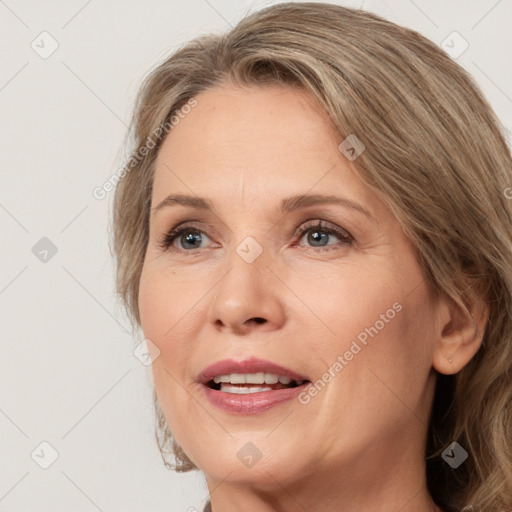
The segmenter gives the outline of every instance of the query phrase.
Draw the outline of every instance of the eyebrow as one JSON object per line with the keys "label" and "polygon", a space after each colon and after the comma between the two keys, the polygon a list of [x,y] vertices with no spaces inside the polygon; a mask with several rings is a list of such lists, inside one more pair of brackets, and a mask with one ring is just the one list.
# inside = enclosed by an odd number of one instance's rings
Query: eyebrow
{"label": "eyebrow", "polygon": [[[312,194],[314,195],[297,195],[288,197],[282,200],[278,210],[285,214],[299,209],[314,205],[325,204],[331,204],[340,205],[354,210],[365,215],[370,219],[375,220],[372,214],[360,204],[349,199],[332,195]],[[209,211],[213,211],[213,206],[210,200],[200,197],[181,194],[173,194],[168,196],[152,209],[153,214],[167,207],[178,205],[186,206],[201,210]]]}

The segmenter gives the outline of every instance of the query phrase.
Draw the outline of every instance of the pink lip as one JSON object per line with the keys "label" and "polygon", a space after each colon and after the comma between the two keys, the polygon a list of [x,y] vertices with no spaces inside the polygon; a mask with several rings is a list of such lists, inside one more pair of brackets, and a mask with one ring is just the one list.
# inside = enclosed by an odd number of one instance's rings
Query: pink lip
{"label": "pink lip", "polygon": [[247,394],[232,394],[209,388],[206,384],[202,388],[208,400],[217,407],[225,411],[237,414],[254,414],[261,413],[283,402],[296,398],[311,383],[308,382],[294,388],[286,388],[270,391],[265,391]]}
{"label": "pink lip", "polygon": [[241,361],[237,361],[229,359],[220,361],[209,366],[202,371],[196,380],[203,384],[202,388],[208,400],[215,406],[228,412],[240,414],[255,414],[263,412],[281,403],[292,399],[298,396],[310,382],[306,382],[298,387],[246,394],[232,394],[212,389],[206,384],[216,376],[234,373],[271,373],[288,377],[294,380],[310,380],[291,370],[266,360],[252,358]]}
{"label": "pink lip", "polygon": [[260,373],[258,372],[271,373],[288,377],[294,380],[310,380],[306,377],[302,376],[291,370],[266,360],[253,357],[245,360],[239,361],[231,359],[227,359],[219,361],[209,366],[202,371],[197,378],[198,383],[206,384],[216,376],[235,373]]}

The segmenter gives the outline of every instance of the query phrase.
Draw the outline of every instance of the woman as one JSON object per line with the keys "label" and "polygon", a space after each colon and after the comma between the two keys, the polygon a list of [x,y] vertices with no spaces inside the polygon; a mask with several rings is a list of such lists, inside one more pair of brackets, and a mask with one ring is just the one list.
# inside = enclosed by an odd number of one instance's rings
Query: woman
{"label": "woman", "polygon": [[132,124],[135,147],[116,191],[113,218],[118,290],[135,322],[157,356],[152,365],[161,454],[173,455],[176,471],[203,470],[211,499],[204,510],[229,511],[469,511],[500,512],[512,510],[512,247],[511,156],[494,113],[467,73],[422,35],[365,12],[318,3],[284,3],[253,13],[224,35],[202,37],[182,47],[148,76],[140,92]]}

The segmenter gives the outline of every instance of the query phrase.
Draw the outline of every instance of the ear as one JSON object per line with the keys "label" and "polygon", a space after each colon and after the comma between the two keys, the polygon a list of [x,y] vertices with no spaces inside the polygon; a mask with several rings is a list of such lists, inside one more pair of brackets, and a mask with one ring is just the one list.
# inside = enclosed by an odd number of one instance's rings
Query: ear
{"label": "ear", "polygon": [[467,306],[468,311],[464,310],[451,299],[445,296],[439,300],[437,329],[433,355],[433,367],[439,372],[446,375],[458,373],[472,358],[480,348],[487,323],[489,310],[487,304],[480,301],[476,301]]}

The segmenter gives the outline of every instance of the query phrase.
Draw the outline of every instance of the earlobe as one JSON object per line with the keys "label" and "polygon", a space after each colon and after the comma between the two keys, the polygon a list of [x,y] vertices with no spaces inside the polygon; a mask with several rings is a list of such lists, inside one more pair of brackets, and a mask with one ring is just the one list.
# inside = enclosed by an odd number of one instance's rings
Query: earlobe
{"label": "earlobe", "polygon": [[481,302],[476,302],[466,311],[452,301],[447,300],[440,304],[441,311],[439,327],[439,333],[436,333],[437,339],[433,348],[433,367],[440,373],[447,375],[456,374],[471,360],[481,346],[488,318],[488,306]]}

